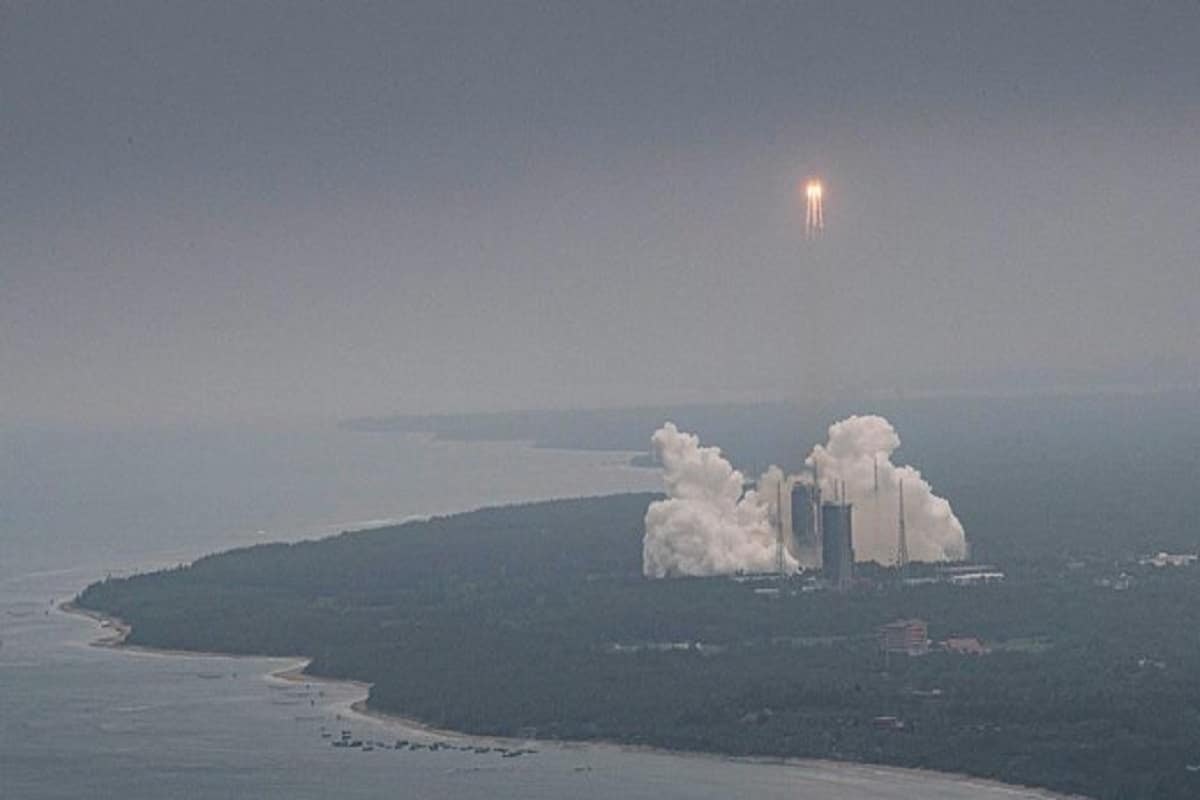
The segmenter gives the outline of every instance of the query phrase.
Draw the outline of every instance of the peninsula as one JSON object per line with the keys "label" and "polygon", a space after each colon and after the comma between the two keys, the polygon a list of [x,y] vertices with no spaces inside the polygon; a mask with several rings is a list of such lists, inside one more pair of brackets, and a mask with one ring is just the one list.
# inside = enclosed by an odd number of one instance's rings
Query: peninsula
{"label": "peninsula", "polygon": [[[310,657],[310,674],[371,683],[368,708],[474,734],[606,741],[735,755],[835,759],[955,772],[1107,800],[1132,797],[1189,798],[1200,796],[1200,713],[1197,690],[1200,571],[1192,565],[1118,564],[1106,559],[1070,564],[1017,564],[1001,584],[966,587],[944,580],[898,582],[887,570],[864,567],[865,589],[817,592],[802,578],[755,577],[653,580],[642,575],[643,515],[656,494],[629,494],[493,508],[295,544],[261,545],[202,558],[189,566],[93,584],[79,594],[75,605],[128,622],[127,644],[179,650]],[[881,651],[880,629],[899,619],[923,621],[929,638],[920,655]]]}

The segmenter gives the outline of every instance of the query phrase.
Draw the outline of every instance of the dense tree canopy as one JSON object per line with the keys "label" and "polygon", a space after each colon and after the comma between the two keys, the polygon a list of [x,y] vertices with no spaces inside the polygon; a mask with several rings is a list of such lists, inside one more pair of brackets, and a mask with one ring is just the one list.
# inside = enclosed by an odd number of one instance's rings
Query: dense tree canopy
{"label": "dense tree canopy", "polygon": [[[641,577],[641,518],[652,495],[640,494],[531,504],[485,510],[292,545],[264,545],[203,558],[189,567],[95,584],[80,594],[79,603],[132,622],[131,643],[170,648],[313,657],[310,672],[371,682],[370,705],[438,725],[480,733],[609,740],[729,753],[840,758],[956,771],[1105,798],[1192,798],[1200,796],[1200,775],[1185,768],[1200,761],[1200,569],[1153,569],[1102,557],[1066,566],[1066,559],[1017,566],[1004,585],[965,588],[942,584],[900,588],[886,570],[873,570],[877,580],[850,593],[805,592],[799,579],[780,583],[778,595],[754,591],[775,584],[722,578],[654,581]],[[906,615],[928,620],[931,637],[978,636],[992,647],[985,656],[882,657],[874,634],[881,624]],[[1133,576],[1129,590],[1117,591],[1102,581],[1124,570]],[[904,728],[884,731],[872,722],[883,714],[900,718]]]}

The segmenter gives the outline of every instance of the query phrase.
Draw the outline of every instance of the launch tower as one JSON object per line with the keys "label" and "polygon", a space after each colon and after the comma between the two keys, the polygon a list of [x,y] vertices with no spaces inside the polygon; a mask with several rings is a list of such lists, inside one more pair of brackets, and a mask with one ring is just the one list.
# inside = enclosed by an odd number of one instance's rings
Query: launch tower
{"label": "launch tower", "polygon": [[852,520],[852,505],[841,498],[832,502],[821,503],[822,570],[826,579],[837,589],[847,589],[852,581],[855,557],[853,547]]}

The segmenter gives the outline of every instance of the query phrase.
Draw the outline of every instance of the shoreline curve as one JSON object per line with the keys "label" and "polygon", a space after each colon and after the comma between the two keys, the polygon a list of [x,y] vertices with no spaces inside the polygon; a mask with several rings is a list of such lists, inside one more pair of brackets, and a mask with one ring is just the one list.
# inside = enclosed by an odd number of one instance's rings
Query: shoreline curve
{"label": "shoreline curve", "polygon": [[848,772],[899,775],[949,781],[959,785],[1009,793],[1015,798],[1026,800],[1092,800],[1086,796],[1062,794],[1046,789],[996,781],[967,774],[865,762],[826,759],[761,756],[739,756],[712,752],[672,749],[648,745],[636,745],[613,740],[573,740],[509,737],[478,734],[436,727],[414,718],[370,708],[367,704],[371,683],[316,675],[306,671],[311,662],[309,657],[234,654],[230,653],[157,648],[128,644],[126,640],[132,632],[132,625],[118,617],[78,606],[72,601],[65,601],[56,606],[60,612],[90,619],[103,629],[111,627],[111,632],[89,642],[89,646],[167,656],[287,660],[289,664],[263,673],[265,678],[290,682],[335,684],[351,687],[364,693],[364,697],[341,704],[345,713],[376,723],[431,737],[451,738],[481,743],[529,744],[534,741],[541,746],[567,750],[585,748],[731,763],[782,766],[797,769],[834,769]]}

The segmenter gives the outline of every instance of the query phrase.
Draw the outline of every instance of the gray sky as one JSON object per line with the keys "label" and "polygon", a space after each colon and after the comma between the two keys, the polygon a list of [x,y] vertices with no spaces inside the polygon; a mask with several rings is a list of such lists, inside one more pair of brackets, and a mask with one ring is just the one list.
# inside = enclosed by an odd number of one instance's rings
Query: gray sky
{"label": "gray sky", "polygon": [[[1194,382],[1200,369],[1200,3],[1002,3],[386,3],[0,2],[0,420],[89,424],[803,397],[828,387],[921,390],[1039,384]],[[827,182],[825,238],[804,243],[796,183],[815,172]]]}

